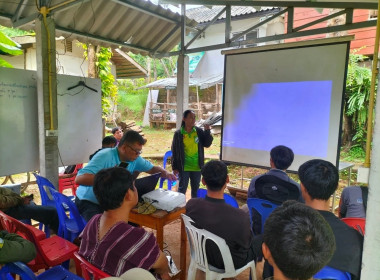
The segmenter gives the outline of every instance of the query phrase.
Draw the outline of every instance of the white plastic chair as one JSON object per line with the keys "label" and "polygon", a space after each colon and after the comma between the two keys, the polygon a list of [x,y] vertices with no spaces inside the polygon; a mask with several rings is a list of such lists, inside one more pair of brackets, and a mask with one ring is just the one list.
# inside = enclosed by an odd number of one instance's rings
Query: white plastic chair
{"label": "white plastic chair", "polygon": [[[230,250],[224,239],[204,229],[199,229],[192,225],[193,221],[191,218],[181,213],[186,229],[187,236],[189,241],[191,258],[187,278],[189,280],[194,280],[198,268],[206,273],[206,280],[214,280],[233,277],[238,275],[247,268],[250,268],[251,276],[253,280],[256,280],[255,264],[254,260],[248,263],[244,266],[236,270],[235,270]],[[208,264],[206,253],[206,240],[213,240],[218,247],[222,255],[225,269],[219,269]]]}

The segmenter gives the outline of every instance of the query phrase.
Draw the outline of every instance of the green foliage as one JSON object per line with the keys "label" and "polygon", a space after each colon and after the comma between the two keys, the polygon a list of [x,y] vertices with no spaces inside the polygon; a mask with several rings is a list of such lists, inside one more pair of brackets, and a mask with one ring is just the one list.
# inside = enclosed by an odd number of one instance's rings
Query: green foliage
{"label": "green foliage", "polygon": [[97,58],[96,65],[98,69],[98,75],[102,82],[102,104],[103,114],[105,115],[109,114],[111,108],[111,104],[110,100],[115,104],[118,91],[117,87],[115,84],[115,78],[111,72],[111,64],[110,60],[112,56],[112,52],[111,48],[107,48],[101,47],[99,52],[96,54]]}
{"label": "green foliage", "polygon": [[151,60],[150,67],[151,76],[153,76],[154,70],[154,66],[156,63],[157,78],[164,78],[168,77],[168,76],[165,71],[165,66],[168,71],[170,76],[174,75],[174,71],[176,68],[177,57],[162,58],[161,60],[155,59],[150,58],[146,56],[142,56],[141,54],[134,54],[130,52],[130,53],[127,54],[143,67],[148,70],[148,60]]}
{"label": "green foliage", "polygon": [[[24,52],[20,49],[20,45],[15,42],[10,38],[6,35],[0,31],[0,55],[4,55],[15,56],[20,55]],[[13,66],[5,60],[1,58],[0,59],[0,65],[1,67],[5,67],[12,68]]]}
{"label": "green foliage", "polygon": [[347,105],[345,114],[352,118],[353,128],[354,134],[352,138],[355,143],[364,146],[366,139],[366,131],[368,115],[368,107],[371,83],[371,78],[372,74],[370,69],[359,66],[359,62],[365,61],[366,57],[362,55],[355,54],[351,54],[349,60],[348,70],[346,84],[346,99]]}
{"label": "green foliage", "polygon": [[35,36],[35,32],[33,30],[27,31],[25,31],[20,29],[14,28],[10,28],[3,26],[0,25],[0,32],[1,32],[9,37],[26,36],[28,35]]}
{"label": "green foliage", "polygon": [[118,98],[117,105],[118,103],[118,111],[122,113],[122,118],[135,119],[140,118],[143,114],[146,104],[148,93],[148,88],[140,88],[146,84],[145,78],[141,78],[132,80],[128,79],[122,80],[118,80],[118,85],[119,89]]}
{"label": "green foliage", "polygon": [[340,156],[341,154],[341,159],[342,161],[355,162],[363,162],[365,158],[365,152],[361,146],[359,145],[354,145],[347,151],[341,151]]}
{"label": "green foliage", "polygon": [[[96,64],[98,76],[101,80],[102,98],[102,108],[103,116],[106,117],[110,112],[112,104],[116,104],[116,100],[118,92],[118,88],[115,84],[115,78],[111,72],[111,64],[110,60],[112,56],[112,52],[111,48],[100,47],[100,51],[96,53],[97,60]],[[78,43],[84,50],[84,57],[88,60],[87,44]]]}

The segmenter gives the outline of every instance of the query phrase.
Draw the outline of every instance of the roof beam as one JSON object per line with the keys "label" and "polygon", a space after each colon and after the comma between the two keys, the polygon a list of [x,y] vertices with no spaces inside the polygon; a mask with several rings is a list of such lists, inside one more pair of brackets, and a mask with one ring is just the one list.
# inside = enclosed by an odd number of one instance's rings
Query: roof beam
{"label": "roof beam", "polygon": [[214,24],[217,19],[226,11],[227,7],[225,7],[210,21],[201,29],[197,32],[193,38],[189,41],[185,47],[186,50],[199,36],[201,34],[211,25]]}
{"label": "roof beam", "polygon": [[74,30],[66,28],[60,26],[56,26],[56,30],[70,34],[75,34],[82,37],[83,42],[85,42],[89,39],[93,39],[99,41],[100,41],[111,44],[116,48],[120,46],[145,52],[149,53],[151,50],[146,48],[135,45],[125,43],[125,42],[109,39],[104,37],[98,36],[91,34]]}
{"label": "roof beam", "polygon": [[21,15],[24,9],[25,9],[25,5],[27,0],[23,0],[21,1],[20,1],[16,9],[14,16],[12,18],[12,22],[13,22],[17,21],[20,15],[20,13]]}
{"label": "roof beam", "polygon": [[119,49],[114,49],[114,51],[118,53],[120,55],[125,59],[131,63],[131,64],[145,75],[147,75],[147,70],[145,69],[133,59],[129,56],[123,51]]}
{"label": "roof beam", "polygon": [[[29,23],[35,20],[40,14],[39,12],[34,13],[26,17],[20,19],[19,16],[21,12],[13,17],[11,18],[13,27],[17,28]],[[90,0],[73,0],[61,5],[57,5],[49,8],[50,14],[54,14],[55,13],[60,12],[73,7],[77,5],[82,4],[89,1]],[[18,7],[19,8],[20,4]]]}
{"label": "roof beam", "polygon": [[271,21],[281,15],[287,12],[288,11],[288,7],[287,9],[285,9],[264,20],[242,32],[236,35],[232,38],[231,37],[231,41],[235,41],[246,34],[255,29],[256,29],[261,26]]}
{"label": "roof beam", "polygon": [[180,29],[180,24],[177,24],[177,25],[173,27],[171,31],[154,47],[152,51],[152,53],[154,53],[169,39],[178,29],[179,27]]}
{"label": "roof beam", "polygon": [[[237,41],[229,43],[219,44],[209,46],[190,49],[186,50],[185,54],[195,53],[197,52],[222,49],[233,47],[238,47],[242,45],[252,44],[257,43],[263,43],[272,41],[276,41],[294,38],[330,33],[348,30],[357,29],[376,26],[376,21],[365,21],[363,22],[355,23],[336,26],[331,26],[323,28],[294,32],[283,34],[263,37],[242,41]],[[156,58],[179,55],[181,53],[177,51],[164,54],[156,55]]]}
{"label": "roof beam", "polygon": [[174,4],[203,5],[223,6],[227,5],[236,6],[252,6],[275,7],[295,7],[328,8],[347,8],[370,9],[377,9],[377,1],[361,1],[329,2],[307,1],[286,1],[254,0],[250,1],[238,0],[230,0],[226,1],[220,0],[160,0],[160,3],[165,4]]}
{"label": "roof beam", "polygon": [[344,10],[340,11],[330,15],[324,17],[311,22],[298,27],[293,29],[293,32],[297,32],[298,31],[312,26],[317,24],[328,20],[336,17],[347,13],[347,10]]}

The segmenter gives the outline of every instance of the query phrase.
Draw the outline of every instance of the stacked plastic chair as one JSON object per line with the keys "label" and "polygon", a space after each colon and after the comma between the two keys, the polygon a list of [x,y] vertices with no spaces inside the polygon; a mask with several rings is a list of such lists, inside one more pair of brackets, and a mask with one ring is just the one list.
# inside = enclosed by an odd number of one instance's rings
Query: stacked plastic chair
{"label": "stacked plastic chair", "polygon": [[[76,237],[82,232],[86,224],[86,221],[82,217],[79,212],[75,204],[66,196],[56,191],[51,191],[54,198],[57,211],[59,219],[59,223],[58,236],[62,237],[67,240],[73,242]],[[69,212],[69,216],[67,215],[66,210],[70,211]]]}

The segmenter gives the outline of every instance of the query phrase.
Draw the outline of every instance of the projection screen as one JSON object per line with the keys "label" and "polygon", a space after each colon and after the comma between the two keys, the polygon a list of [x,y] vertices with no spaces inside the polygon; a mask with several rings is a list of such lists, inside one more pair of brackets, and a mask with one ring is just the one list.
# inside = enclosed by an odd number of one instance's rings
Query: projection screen
{"label": "projection screen", "polygon": [[225,51],[225,73],[223,99],[223,120],[221,150],[221,160],[228,162],[263,167],[269,167],[269,150],[278,145],[284,145],[290,147],[296,156],[288,171],[297,171],[299,166],[307,160],[316,158],[325,159],[338,167],[340,134],[342,114],[342,106],[349,51],[349,38],[335,42],[328,39],[293,44],[284,44],[275,46],[246,49],[241,53],[230,51]]}

